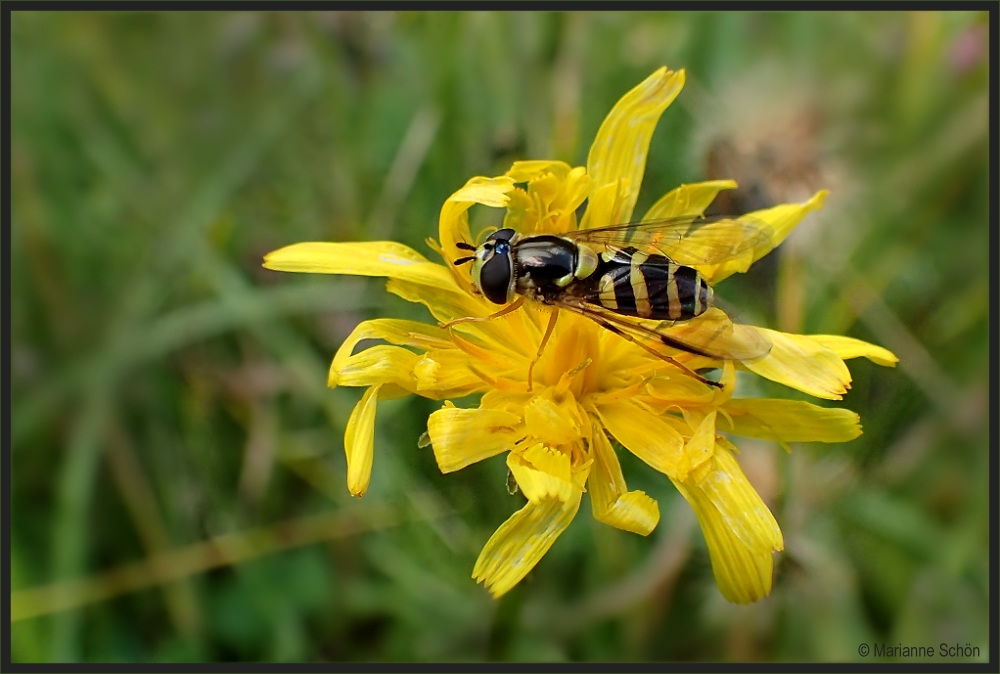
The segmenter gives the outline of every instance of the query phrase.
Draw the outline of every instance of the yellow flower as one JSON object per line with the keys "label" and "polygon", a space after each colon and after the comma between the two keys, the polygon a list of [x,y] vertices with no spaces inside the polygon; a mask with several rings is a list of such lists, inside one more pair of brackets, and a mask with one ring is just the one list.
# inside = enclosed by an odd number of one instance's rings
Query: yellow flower
{"label": "yellow flower", "polygon": [[[692,369],[722,368],[721,388],[714,389],[582,316],[563,311],[528,387],[528,368],[536,357],[550,307],[528,306],[488,321],[461,323],[449,329],[407,320],[379,319],[362,322],[334,355],[328,385],[368,387],[348,422],[345,440],[349,491],[360,497],[368,487],[373,458],[376,401],[412,393],[447,402],[428,419],[428,433],[439,468],[447,473],[505,452],[508,467],[528,502],[495,532],[483,549],[472,574],[497,597],[508,591],[530,571],[574,518],[586,490],[596,520],[646,536],[659,523],[658,503],[642,491],[628,491],[611,438],[668,478],[693,507],[705,535],[718,585],[727,600],[742,603],[758,600],[770,593],[774,552],[784,548],[779,525],[736,463],[735,448],[720,432],[788,442],[809,441],[844,442],[861,433],[858,416],[849,410],[825,408],[799,401],[732,398],[738,367],[821,398],[840,399],[852,380],[843,360],[863,356],[885,366],[897,362],[889,351],[848,337],[793,335],[762,329],[774,346],[765,357],[746,363],[720,362],[681,352],[674,357]],[[439,242],[428,242],[445,260],[434,264],[410,248],[393,242],[295,244],[267,255],[264,265],[270,269],[388,277],[387,290],[408,300],[423,303],[441,324],[463,317],[485,317],[498,308],[474,292],[467,267],[455,267],[459,242],[472,242],[467,210],[474,204],[506,209],[504,224],[524,234],[555,233],[631,220],[655,123],[684,85],[684,73],[662,68],[620,99],[601,126],[584,168],[557,161],[518,161],[503,177],[474,177],[446,201],[440,213]],[[807,213],[821,206],[826,194],[822,191],[805,203],[783,205],[753,213],[754,221],[768,226],[768,244],[751,250],[741,259],[698,268],[711,284],[746,268],[781,242]],[[721,190],[737,187],[731,180],[679,186],[655,203],[643,219],[700,215]],[[460,409],[447,399],[482,393],[478,409]],[[368,338],[388,342],[353,353],[358,342]],[[586,199],[588,205],[580,223],[575,213]]]}

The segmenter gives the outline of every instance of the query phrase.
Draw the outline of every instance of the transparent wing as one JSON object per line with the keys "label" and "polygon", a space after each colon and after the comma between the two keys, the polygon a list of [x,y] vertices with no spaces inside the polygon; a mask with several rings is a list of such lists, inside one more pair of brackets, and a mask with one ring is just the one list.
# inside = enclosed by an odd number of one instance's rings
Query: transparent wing
{"label": "transparent wing", "polygon": [[599,250],[617,251],[630,246],[647,253],[662,254],[682,265],[718,264],[746,256],[755,256],[753,252],[769,250],[773,231],[768,224],[751,216],[697,218],[687,217],[645,221],[569,232],[559,235],[578,242],[590,244]]}
{"label": "transparent wing", "polygon": [[601,324],[610,324],[618,330],[643,341],[657,343],[686,352],[719,360],[746,361],[757,359],[769,353],[772,345],[765,334],[751,326],[734,323],[724,311],[714,306],[700,316],[683,322],[667,321],[651,321],[624,316],[578,297],[565,297],[555,301],[556,306],[581,314]]}

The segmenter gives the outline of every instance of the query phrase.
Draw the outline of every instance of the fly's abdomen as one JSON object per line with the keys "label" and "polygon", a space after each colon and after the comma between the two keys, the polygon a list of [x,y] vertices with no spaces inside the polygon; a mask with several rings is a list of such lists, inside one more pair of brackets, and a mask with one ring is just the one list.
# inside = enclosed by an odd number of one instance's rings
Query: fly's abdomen
{"label": "fly's abdomen", "polygon": [[626,250],[609,258],[603,258],[595,274],[598,300],[602,306],[617,313],[656,320],[687,320],[703,314],[711,305],[712,291],[696,269],[676,264],[664,256]]}

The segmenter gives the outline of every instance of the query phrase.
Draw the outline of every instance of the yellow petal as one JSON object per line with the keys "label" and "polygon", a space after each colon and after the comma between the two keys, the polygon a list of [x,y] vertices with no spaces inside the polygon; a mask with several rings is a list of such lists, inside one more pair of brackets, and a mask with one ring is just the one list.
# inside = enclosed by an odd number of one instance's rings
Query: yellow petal
{"label": "yellow petal", "polygon": [[717,180],[683,185],[669,192],[658,200],[647,212],[642,220],[701,216],[720,191],[737,188],[737,182],[730,180]]}
{"label": "yellow petal", "polygon": [[461,291],[447,267],[431,262],[409,247],[399,243],[382,241],[378,242],[309,242],[294,244],[269,253],[265,256],[263,266],[269,269],[280,271],[302,272],[387,277],[406,282],[429,286],[448,292]]}
{"label": "yellow petal", "polygon": [[386,345],[376,345],[340,361],[335,361],[328,374],[328,382],[331,387],[340,386],[370,386],[390,383],[395,384],[411,392],[416,391],[416,382],[412,372],[420,356],[404,348]]}
{"label": "yellow petal", "polygon": [[684,452],[684,440],[680,433],[663,419],[630,402],[618,402],[597,408],[604,427],[628,450],[655,469],[669,476],[682,479],[686,476],[689,468],[688,462]]}
{"label": "yellow petal", "polygon": [[[620,202],[614,212],[610,213],[611,220],[602,224],[624,223],[629,221],[638,195],[645,167],[650,139],[661,114],[683,88],[685,77],[684,70],[674,72],[662,67],[620,99],[602,123],[588,155],[587,172],[594,182],[594,189],[599,189],[620,179]],[[588,226],[600,226],[591,219]]]}
{"label": "yellow petal", "polygon": [[518,188],[510,192],[503,226],[513,228],[523,234],[557,234],[576,229],[576,210],[590,195],[592,180],[586,173],[585,167],[570,168],[566,163],[554,161],[534,161],[530,162],[517,162],[507,174],[521,183],[527,182],[527,190]]}
{"label": "yellow petal", "polygon": [[[439,237],[446,263],[449,267],[455,259],[466,254],[455,247],[456,242],[463,241],[471,244],[467,210],[476,203],[492,207],[501,208],[507,205],[507,193],[514,189],[514,180],[506,175],[494,178],[482,177],[473,177],[466,184],[447,199],[441,210],[439,218]],[[464,274],[459,274],[460,282],[468,288],[468,282]]]}
{"label": "yellow petal", "polygon": [[369,486],[373,461],[374,426],[376,407],[380,386],[369,387],[350,415],[347,425],[344,444],[347,461],[347,482],[350,493],[355,496],[363,496]]}
{"label": "yellow petal", "polygon": [[442,473],[452,472],[510,449],[525,433],[520,417],[505,411],[488,409],[463,409],[451,407],[445,407],[432,413],[428,419],[428,432],[437,462]]}
{"label": "yellow petal", "polygon": [[485,382],[469,368],[469,356],[455,348],[431,350],[421,356],[414,366],[413,373],[416,380],[416,392],[423,396],[437,399],[453,397],[461,397],[486,388]]}
{"label": "yellow petal", "polygon": [[595,419],[592,440],[593,465],[587,484],[594,518],[607,524],[645,536],[649,535],[657,525],[660,515],[657,502],[642,491],[628,491],[617,457],[603,430]]}
{"label": "yellow petal", "polygon": [[773,565],[772,551],[783,550],[783,541],[779,527],[767,507],[746,478],[729,449],[718,446],[709,463],[686,481],[673,482],[695,511],[708,545],[715,577],[721,592],[727,600],[737,603],[747,603],[759,600],[771,592]]}
{"label": "yellow petal", "polygon": [[829,190],[819,190],[808,201],[798,204],[783,204],[766,209],[751,212],[746,215],[754,219],[768,224],[772,232],[772,248],[780,244],[793,230],[809,212],[822,208],[826,198],[829,194]]}
{"label": "yellow petal", "polygon": [[375,319],[360,323],[340,346],[332,362],[327,383],[332,387],[338,386],[338,373],[352,355],[354,349],[360,341],[370,339],[381,339],[396,345],[405,345],[427,350],[453,347],[447,332],[437,327],[414,321],[391,319]]}
{"label": "yellow petal", "polygon": [[621,209],[626,190],[623,186],[624,181],[618,180],[595,188],[591,193],[585,214],[580,224],[580,229],[584,229],[612,225],[621,223],[616,214]]}
{"label": "yellow petal", "polygon": [[569,173],[564,180],[558,200],[552,205],[558,212],[558,218],[553,221],[553,232],[560,233],[576,229],[576,212],[579,207],[589,196],[593,187],[593,181],[587,173],[585,167],[575,167]]}
{"label": "yellow petal", "polygon": [[505,175],[509,177],[516,183],[526,183],[546,173],[553,173],[561,179],[566,177],[572,168],[564,162],[557,160],[525,160],[514,162],[510,170],[507,171]]}
{"label": "yellow petal", "polygon": [[486,586],[495,597],[500,597],[516,585],[534,567],[560,534],[569,526],[579,507],[579,498],[567,508],[558,499],[546,499],[536,503],[530,502],[501,525],[485,545],[474,567],[473,578]]}
{"label": "yellow petal", "polygon": [[508,193],[508,199],[502,227],[509,228],[522,233],[534,232],[537,224],[537,213],[532,199],[524,189],[517,187]]}
{"label": "yellow petal", "polygon": [[859,436],[861,432],[858,414],[846,409],[825,408],[804,401],[742,398],[729,400],[722,408],[732,423],[721,422],[719,430],[746,436],[785,442],[847,442]]}
{"label": "yellow petal", "polygon": [[[689,472],[696,472],[707,462],[711,459],[715,451],[716,444],[715,429],[716,412],[712,411],[701,419],[694,433],[684,446],[684,454],[687,459]],[[692,412],[691,417],[696,416]]]}
{"label": "yellow petal", "polygon": [[566,398],[566,402],[561,405],[557,404],[549,398],[544,396],[536,396],[523,408],[524,420],[529,435],[552,445],[570,444],[580,439],[582,423],[576,405],[571,396]]}
{"label": "yellow petal", "polygon": [[831,349],[843,360],[859,357],[865,357],[879,365],[893,367],[900,361],[891,351],[864,341],[844,336],[834,335],[809,335],[812,339]]}
{"label": "yellow petal", "polygon": [[496,311],[496,305],[488,304],[485,300],[464,292],[443,292],[439,289],[434,287],[402,282],[390,279],[385,286],[388,291],[410,302],[421,303],[427,306],[434,318],[443,323],[459,318],[470,317],[481,317],[486,316]]}
{"label": "yellow petal", "polygon": [[533,395],[525,392],[513,393],[504,392],[496,390],[492,390],[485,393],[482,398],[480,405],[483,408],[502,410],[516,414],[520,417],[519,418],[523,417],[523,406],[529,402]]}
{"label": "yellow petal", "polygon": [[757,360],[742,363],[742,367],[759,375],[817,397],[839,401],[851,383],[851,374],[842,359],[830,348],[809,336],[797,335],[759,328],[760,332],[765,333],[772,343],[772,349],[766,356]]}
{"label": "yellow petal", "polygon": [[806,202],[799,204],[785,204],[747,214],[742,219],[751,224],[758,224],[765,227],[769,236],[763,241],[736,259],[717,265],[699,265],[698,269],[709,283],[713,285],[733,274],[747,271],[748,267],[778,246],[809,212],[820,209],[829,191],[821,190]]}
{"label": "yellow petal", "polygon": [[645,387],[646,394],[663,403],[680,407],[688,407],[709,404],[714,398],[715,394],[710,387],[688,376],[676,376],[671,378],[663,377],[656,377],[648,381]]}
{"label": "yellow petal", "polygon": [[568,507],[578,503],[583,490],[582,485],[576,484],[569,455],[540,443],[535,443],[521,451],[512,451],[507,458],[507,465],[514,476],[521,491],[530,502],[537,503],[547,499],[556,499]]}

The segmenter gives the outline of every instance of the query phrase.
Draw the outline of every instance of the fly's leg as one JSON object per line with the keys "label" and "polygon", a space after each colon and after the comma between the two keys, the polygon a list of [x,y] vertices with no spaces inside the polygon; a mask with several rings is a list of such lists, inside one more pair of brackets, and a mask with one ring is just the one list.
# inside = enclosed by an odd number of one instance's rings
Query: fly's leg
{"label": "fly's leg", "polygon": [[577,312],[602,326],[617,335],[639,346],[658,358],[675,366],[699,381],[711,387],[722,389],[722,384],[708,379],[698,374],[669,355],[661,353],[651,347],[640,340],[636,340],[633,336],[621,330],[612,324],[598,317],[570,307],[565,307]]}
{"label": "fly's leg", "polygon": [[441,327],[444,329],[449,329],[457,324],[468,322],[479,322],[486,321],[501,317],[515,311],[521,307],[525,301],[523,297],[519,297],[516,301],[493,314],[483,317],[466,317],[453,320],[446,323]]}
{"label": "fly's leg", "polygon": [[622,331],[613,325],[603,320],[590,317],[603,327],[639,346],[658,358],[675,366],[699,381],[711,387],[720,389],[724,387],[719,383],[706,378],[698,374],[683,364],[667,354],[660,353],[648,345],[636,339],[627,333]]}
{"label": "fly's leg", "polygon": [[544,334],[537,351],[536,356],[529,365],[527,375],[528,392],[532,392],[533,383],[532,374],[535,366],[543,354],[545,347],[551,336],[554,330],[555,325],[558,318],[558,310],[552,310]]}

